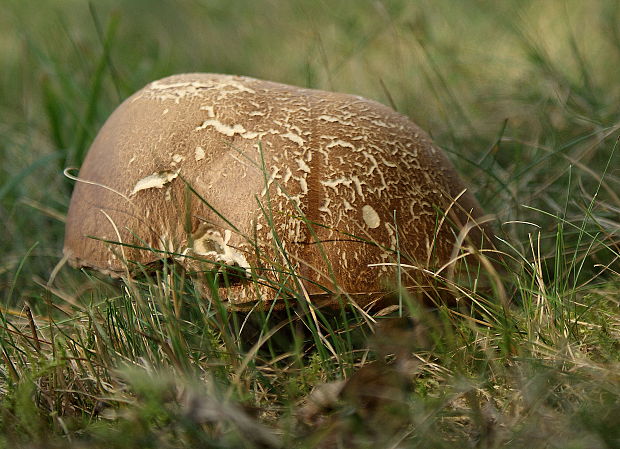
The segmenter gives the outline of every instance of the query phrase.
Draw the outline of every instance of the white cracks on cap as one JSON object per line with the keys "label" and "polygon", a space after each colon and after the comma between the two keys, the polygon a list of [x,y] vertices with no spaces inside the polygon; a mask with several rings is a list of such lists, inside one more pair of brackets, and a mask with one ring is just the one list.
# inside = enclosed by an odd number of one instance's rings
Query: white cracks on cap
{"label": "white cracks on cap", "polygon": [[212,119],[204,121],[202,125],[196,127],[196,130],[200,130],[205,129],[208,127],[212,127],[218,132],[227,136],[231,137],[237,134],[242,134],[246,132],[246,129],[242,125],[236,124],[232,126],[227,125],[223,123],[218,120]]}
{"label": "white cracks on cap", "polygon": [[200,146],[199,146],[195,148],[195,150],[194,157],[196,161],[200,161],[200,160],[204,159],[206,154],[204,148],[203,148]]}
{"label": "white cracks on cap", "polygon": [[291,132],[288,132],[284,134],[281,134],[281,137],[285,138],[297,144],[301,147],[303,147],[305,143],[304,139],[302,138],[298,135]]}
{"label": "white cracks on cap", "polygon": [[286,167],[286,170],[284,175],[282,178],[282,184],[286,184],[291,178],[293,176],[292,171],[290,168],[291,167]]}
{"label": "white cracks on cap", "polygon": [[356,151],[356,147],[352,144],[349,142],[345,141],[341,139],[336,139],[326,145],[326,148],[329,149],[334,148],[332,147],[338,146],[346,148],[350,148],[352,150]]}
{"label": "white cracks on cap", "polygon": [[307,173],[310,173],[311,171],[310,167],[308,165],[302,158],[297,158],[296,161],[298,165],[298,169]]}
{"label": "white cracks on cap", "polygon": [[149,189],[154,188],[161,189],[167,184],[171,182],[178,177],[179,170],[174,171],[166,170],[167,171],[156,172],[141,179],[136,183],[130,195],[133,196],[140,191]]}
{"label": "white cracks on cap", "polygon": [[364,195],[362,189],[362,182],[359,178],[358,176],[351,176],[351,180],[352,180],[355,186],[356,191],[359,196],[363,199],[364,199]]}
{"label": "white cracks on cap", "polygon": [[272,166],[271,174],[265,185],[261,192],[261,196],[265,196],[269,188],[273,182],[277,179],[283,178],[281,177],[283,176],[279,174],[280,170],[280,168],[276,166]]}
{"label": "white cracks on cap", "polygon": [[327,187],[334,188],[332,189],[338,190],[335,188],[339,185],[343,185],[348,188],[350,187],[352,182],[353,182],[352,179],[346,178],[347,177],[342,177],[342,178],[323,180],[320,181],[321,184]]}
{"label": "white cracks on cap", "polygon": [[352,121],[344,119],[344,118],[327,115],[320,115],[317,120],[322,120],[331,123],[338,123],[342,125],[348,125],[353,126],[354,124]]}
{"label": "white cracks on cap", "polygon": [[218,79],[213,79],[201,81],[175,81],[172,79],[166,79],[155,81],[149,84],[143,94],[152,96],[161,101],[171,100],[178,104],[182,99],[200,96],[204,96],[204,91],[211,91],[215,90],[218,94],[218,100],[225,98],[231,94],[239,94],[243,92],[252,94],[256,92],[244,84],[247,80],[242,77],[227,76],[223,76]]}
{"label": "white cracks on cap", "polygon": [[372,206],[368,205],[364,205],[362,208],[362,217],[367,226],[372,229],[379,227],[381,221],[379,216]]}
{"label": "white cracks on cap", "polygon": [[[226,124],[215,118],[213,107],[209,106],[201,106],[201,110],[206,110],[210,118],[194,129],[198,131],[210,128],[221,134],[231,137],[238,135],[242,138],[252,140],[261,138],[268,134],[277,135],[294,143],[303,148],[306,142],[300,135],[290,131],[283,134],[281,130],[272,128],[259,131],[249,130],[242,124]],[[298,133],[302,133],[300,129]],[[273,122],[277,124],[279,122]],[[268,141],[266,144],[270,144]]]}
{"label": "white cracks on cap", "polygon": [[372,123],[377,126],[385,128],[389,127],[387,126],[389,125],[385,122],[381,120],[375,119],[376,120],[371,120],[371,124]]}
{"label": "white cracks on cap", "polygon": [[303,177],[295,177],[295,179],[299,182],[302,195],[306,195],[308,192],[309,191],[307,182],[305,178]]}
{"label": "white cracks on cap", "polygon": [[211,258],[216,262],[221,262],[227,265],[242,267],[248,275],[251,273],[250,265],[245,257],[240,251],[228,244],[233,233],[229,230],[224,230],[224,237],[221,232],[202,224],[193,235],[193,241],[192,250],[195,254]]}
{"label": "white cracks on cap", "polygon": [[330,207],[331,200],[329,197],[325,197],[327,198],[324,198],[323,203],[318,209],[320,211],[326,214],[330,217],[334,216],[333,215],[332,209]]}

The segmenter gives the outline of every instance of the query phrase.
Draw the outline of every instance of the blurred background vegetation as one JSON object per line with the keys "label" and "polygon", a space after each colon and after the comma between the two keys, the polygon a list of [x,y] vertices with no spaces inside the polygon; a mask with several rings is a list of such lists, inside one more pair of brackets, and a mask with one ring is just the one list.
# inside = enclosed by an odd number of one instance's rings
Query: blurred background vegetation
{"label": "blurred background vegetation", "polygon": [[[108,115],[124,99],[150,81],[178,72],[213,72],[245,75],[296,85],[357,94],[392,106],[428,131],[447,153],[488,212],[498,216],[498,235],[519,263],[510,267],[515,277],[507,282],[509,294],[522,298],[535,293],[550,301],[567,296],[584,307],[573,323],[588,321],[587,331],[602,330],[586,350],[607,372],[618,371],[618,317],[620,214],[620,154],[615,148],[620,121],[620,3],[615,0],[501,0],[123,0],[0,0],[0,288],[5,306],[21,310],[26,301],[36,310],[49,299],[49,291],[43,287],[62,254],[63,223],[73,183],[61,174],[65,167],[79,167],[89,145]],[[620,447],[617,431],[612,430],[613,417],[590,423],[601,428],[602,440],[588,440],[572,447]],[[617,389],[610,393],[606,376],[599,391],[601,402],[578,410],[583,424],[600,404],[617,403]],[[77,289],[85,277],[66,267],[57,278],[65,290]],[[573,416],[557,428],[570,433]],[[589,317],[600,303],[603,318]],[[576,332],[573,341],[580,345],[584,334]],[[553,334],[571,333],[564,328],[554,328]],[[480,384],[497,381],[478,378]]]}

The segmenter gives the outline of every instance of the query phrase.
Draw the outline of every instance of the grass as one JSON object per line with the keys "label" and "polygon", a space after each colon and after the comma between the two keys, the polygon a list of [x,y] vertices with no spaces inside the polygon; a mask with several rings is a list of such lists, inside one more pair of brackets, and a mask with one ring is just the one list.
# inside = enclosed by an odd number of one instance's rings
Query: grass
{"label": "grass", "polygon": [[[0,447],[170,447],[333,447],[620,448],[620,165],[617,67],[620,63],[619,7],[614,0],[549,2],[353,1],[171,1],[93,2],[91,6],[68,0],[47,3],[7,0],[0,18],[0,99],[0,230],[2,306],[0,316]],[[304,301],[284,312],[231,313],[217,301],[205,302],[197,286],[172,263],[131,282],[113,281],[94,273],[62,268],[51,284],[48,280],[61,256],[63,224],[72,186],[61,170],[79,164],[101,124],[121,100],[150,81],[171,73],[193,71],[238,73],[295,84],[355,93],[390,104],[425,128],[446,151],[488,212],[494,213],[503,269],[498,275],[483,264],[467,266],[470,279],[438,281],[461,293],[463,306],[423,308],[403,295],[404,308],[387,316],[367,316],[348,306],[334,314],[308,308]],[[486,280],[487,289],[477,289],[474,279]],[[206,283],[215,286],[216,276],[206,275]]]}

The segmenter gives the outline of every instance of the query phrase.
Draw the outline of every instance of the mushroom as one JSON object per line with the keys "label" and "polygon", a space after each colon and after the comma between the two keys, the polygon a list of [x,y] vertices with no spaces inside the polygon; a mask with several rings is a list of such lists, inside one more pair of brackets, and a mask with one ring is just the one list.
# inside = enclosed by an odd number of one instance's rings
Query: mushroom
{"label": "mushroom", "polygon": [[[397,261],[425,268],[437,267],[451,259],[458,233],[483,214],[477,202],[465,188],[448,159],[412,121],[384,105],[357,96],[296,87],[246,77],[201,73],[176,75],[152,82],[123,102],[108,119],[96,137],[81,168],[67,215],[64,254],[74,267],[90,267],[116,277],[127,276],[140,267],[170,257],[197,275],[209,269],[228,273],[229,281],[220,288],[220,297],[236,308],[268,303],[304,291],[308,297],[334,304],[338,294],[345,294],[362,306],[389,292],[394,283]],[[419,278],[415,270],[402,277],[402,286],[413,287]]]}

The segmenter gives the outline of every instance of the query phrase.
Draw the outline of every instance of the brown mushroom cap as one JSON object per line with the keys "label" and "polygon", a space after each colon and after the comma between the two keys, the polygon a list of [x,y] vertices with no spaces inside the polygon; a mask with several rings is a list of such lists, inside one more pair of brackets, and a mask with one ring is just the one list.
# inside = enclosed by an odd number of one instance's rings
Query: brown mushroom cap
{"label": "brown mushroom cap", "polygon": [[[199,270],[200,260],[233,266],[263,282],[259,290],[249,281],[223,291],[223,297],[235,305],[278,298],[278,285],[294,285],[290,273],[297,273],[309,295],[322,295],[328,290],[356,295],[362,303],[369,293],[383,292],[395,270],[387,265],[373,265],[394,262],[399,249],[402,262],[431,267],[449,260],[459,227],[482,214],[476,201],[463,185],[447,158],[414,123],[384,105],[356,96],[295,87],[246,77],[212,74],[182,74],[155,81],[125,100],[108,119],[93,143],[80,171],[67,216],[64,252],[74,267],[90,267],[121,277],[135,263],[144,265],[171,256],[190,269]],[[452,220],[441,217],[448,209],[453,212]],[[188,194],[188,185],[196,192]]]}

